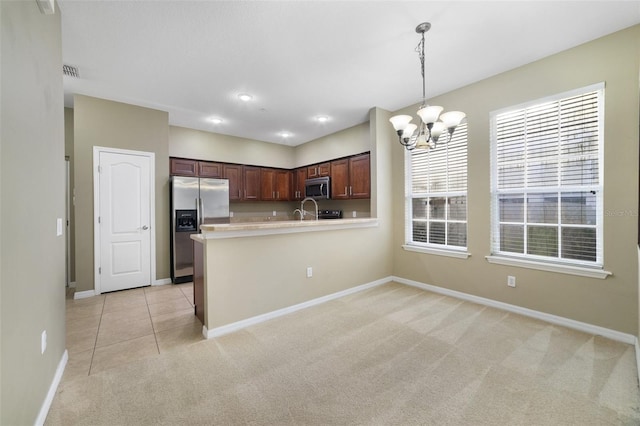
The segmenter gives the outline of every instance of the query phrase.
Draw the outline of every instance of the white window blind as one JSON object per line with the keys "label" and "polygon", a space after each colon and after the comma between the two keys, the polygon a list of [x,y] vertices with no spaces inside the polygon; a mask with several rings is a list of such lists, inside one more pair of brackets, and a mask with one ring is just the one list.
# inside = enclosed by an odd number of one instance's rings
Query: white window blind
{"label": "white window blind", "polygon": [[556,261],[597,266],[602,266],[602,141],[604,84],[599,84],[542,102],[492,114],[492,252],[546,261]]}
{"label": "white window blind", "polygon": [[411,245],[435,246],[440,248],[463,249],[467,247],[467,124],[463,123],[457,127],[450,142],[445,143],[448,134],[443,135],[436,148],[429,150],[415,150],[408,153],[407,182],[407,219],[405,223],[406,242]]}

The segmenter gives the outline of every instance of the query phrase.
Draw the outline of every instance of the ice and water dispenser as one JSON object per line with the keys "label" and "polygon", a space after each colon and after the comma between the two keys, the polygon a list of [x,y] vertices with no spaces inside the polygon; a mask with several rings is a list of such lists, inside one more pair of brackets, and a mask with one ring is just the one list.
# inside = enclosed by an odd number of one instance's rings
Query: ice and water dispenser
{"label": "ice and water dispenser", "polygon": [[197,210],[176,210],[175,215],[175,232],[197,232]]}

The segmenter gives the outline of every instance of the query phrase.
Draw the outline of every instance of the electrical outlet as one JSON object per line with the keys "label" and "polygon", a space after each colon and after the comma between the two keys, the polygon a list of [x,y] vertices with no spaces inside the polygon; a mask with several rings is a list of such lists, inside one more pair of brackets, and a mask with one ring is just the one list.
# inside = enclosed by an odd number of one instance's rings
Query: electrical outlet
{"label": "electrical outlet", "polygon": [[352,217],[355,218],[357,217],[357,213],[356,211],[352,211]]}
{"label": "electrical outlet", "polygon": [[313,275],[313,268],[311,267],[307,267],[306,274],[307,278],[311,278]]}
{"label": "electrical outlet", "polygon": [[507,283],[508,286],[511,287],[516,287],[516,280],[515,276],[508,276]]}
{"label": "electrical outlet", "polygon": [[273,210],[275,211],[272,211],[274,218],[277,214],[277,211]]}
{"label": "electrical outlet", "polygon": [[47,335],[46,330],[44,330],[41,335],[41,354],[44,354],[47,344]]}
{"label": "electrical outlet", "polygon": [[62,218],[57,218],[56,225],[56,236],[61,236],[63,233],[63,225]]}

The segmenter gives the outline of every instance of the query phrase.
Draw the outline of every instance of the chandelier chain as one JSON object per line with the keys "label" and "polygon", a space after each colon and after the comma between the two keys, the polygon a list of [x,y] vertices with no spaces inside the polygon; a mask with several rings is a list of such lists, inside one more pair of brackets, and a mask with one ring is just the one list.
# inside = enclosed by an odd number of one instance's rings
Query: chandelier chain
{"label": "chandelier chain", "polygon": [[425,76],[425,49],[424,51],[425,39],[424,32],[422,32],[421,40],[417,46],[415,50],[418,53],[421,64],[422,86],[422,103],[423,107],[426,103]]}
{"label": "chandelier chain", "polygon": [[443,107],[439,106],[428,106],[426,102],[425,49],[425,34],[431,27],[430,22],[423,22],[416,27],[416,32],[421,35],[420,41],[415,50],[418,54],[421,65],[422,85],[422,104],[417,113],[421,120],[416,124],[411,123],[412,117],[408,115],[402,114],[391,117],[389,120],[392,124],[398,136],[398,142],[409,151],[416,149],[434,149],[442,134],[448,135],[446,143],[450,141],[455,129],[462,121],[465,117],[464,113],[460,111],[452,111],[441,114]]}

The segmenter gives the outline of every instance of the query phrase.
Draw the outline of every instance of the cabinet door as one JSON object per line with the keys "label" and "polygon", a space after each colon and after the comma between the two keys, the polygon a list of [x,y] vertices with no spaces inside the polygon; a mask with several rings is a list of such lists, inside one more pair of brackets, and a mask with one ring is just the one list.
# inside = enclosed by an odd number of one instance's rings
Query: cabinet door
{"label": "cabinet door", "polygon": [[319,172],[318,165],[310,165],[312,166],[307,166],[307,176],[309,179],[319,177]]}
{"label": "cabinet door", "polygon": [[286,170],[276,170],[274,177],[274,189],[277,200],[286,201],[290,199],[289,197],[291,176],[291,172]]}
{"label": "cabinet door", "polygon": [[187,176],[198,176],[197,161],[193,160],[182,159],[176,158],[170,158],[170,175]]}
{"label": "cabinet door", "polygon": [[275,170],[264,168],[260,168],[260,185],[261,189],[260,194],[261,200],[265,201],[276,200],[276,194],[274,186],[275,174]]}
{"label": "cabinet door", "polygon": [[243,198],[244,185],[243,187],[243,166],[237,165],[225,164],[223,168],[223,177],[229,180],[229,197],[230,201],[237,201]]}
{"label": "cabinet door", "polygon": [[330,176],[331,174],[331,164],[332,163],[328,162],[327,163],[323,163],[318,165],[318,173],[319,177],[323,177]]}
{"label": "cabinet door", "polygon": [[222,164],[218,163],[199,161],[198,164],[198,175],[201,177],[219,178],[223,176]]}
{"label": "cabinet door", "polygon": [[195,315],[204,325],[204,309],[205,305],[204,300],[204,285],[205,287],[204,278],[204,244],[194,241],[190,241],[193,245],[193,285],[194,305]]}
{"label": "cabinet door", "polygon": [[349,199],[349,159],[342,159],[331,162],[331,199]]}
{"label": "cabinet door", "polygon": [[350,182],[349,194],[350,198],[356,198],[365,199],[370,198],[370,158],[369,154],[366,154],[350,158],[349,163],[349,184]]}
{"label": "cabinet door", "polygon": [[331,161],[326,163],[316,164],[315,165],[307,166],[307,178],[313,178],[329,176],[331,175]]}
{"label": "cabinet door", "polygon": [[260,200],[261,185],[260,172],[260,167],[244,166],[244,193],[243,200],[251,200],[255,201]]}
{"label": "cabinet door", "polygon": [[293,177],[293,181],[291,197],[292,200],[302,200],[305,196],[305,181],[307,178],[307,167],[297,169],[292,172]]}

